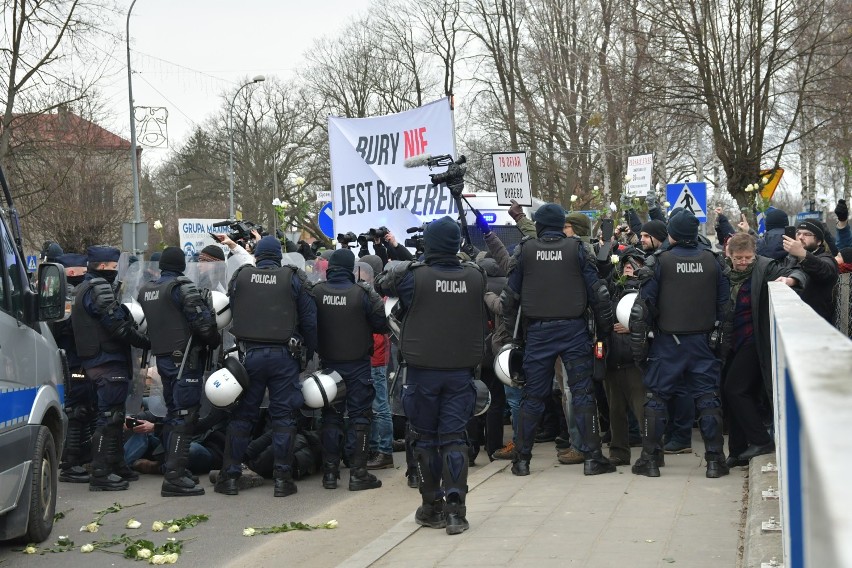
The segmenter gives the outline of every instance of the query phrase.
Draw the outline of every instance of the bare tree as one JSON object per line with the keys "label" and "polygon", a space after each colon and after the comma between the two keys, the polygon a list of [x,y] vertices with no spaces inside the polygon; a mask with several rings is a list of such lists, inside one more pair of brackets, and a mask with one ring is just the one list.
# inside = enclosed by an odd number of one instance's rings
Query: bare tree
{"label": "bare tree", "polygon": [[655,31],[650,41],[654,64],[667,68],[666,83],[649,85],[657,94],[658,104],[676,114],[690,115],[706,124],[712,136],[714,150],[725,172],[727,189],[742,207],[748,205],[751,197],[744,191],[747,184],[759,181],[761,166],[777,167],[789,143],[794,140],[807,102],[807,94],[828,78],[814,63],[815,56],[837,39],[828,35],[828,14],[833,8],[833,0],[820,0],[805,3],[792,0],[663,0],[648,4],[646,15]]}
{"label": "bare tree", "polygon": [[[97,31],[95,23],[107,8],[101,0],[48,0],[35,2],[26,0],[3,0],[4,24],[4,42],[0,43],[0,101],[3,110],[0,119],[0,164],[5,164],[12,140],[12,131],[17,125],[38,115],[81,100],[90,95],[97,81],[104,74],[103,57],[85,42],[86,37],[95,35]],[[81,55],[86,62],[85,69],[76,68],[70,60],[72,54]]]}

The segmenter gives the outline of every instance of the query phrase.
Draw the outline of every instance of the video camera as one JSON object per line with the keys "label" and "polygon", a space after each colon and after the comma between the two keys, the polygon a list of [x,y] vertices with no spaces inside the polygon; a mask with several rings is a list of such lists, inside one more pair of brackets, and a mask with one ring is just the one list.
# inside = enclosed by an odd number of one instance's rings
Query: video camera
{"label": "video camera", "polygon": [[343,246],[348,248],[348,245],[357,241],[358,237],[351,231],[344,233],[337,233],[337,241]]}
{"label": "video camera", "polygon": [[263,226],[249,221],[236,221],[227,220],[215,223],[214,222],[213,227],[227,227],[228,231],[227,235],[230,239],[244,248],[249,249],[254,246],[255,240],[252,231],[257,231],[263,237],[269,234]]}
{"label": "video camera", "polygon": [[464,176],[466,173],[466,157],[462,155],[455,161],[451,155],[446,155],[432,156],[427,153],[407,159],[403,165],[408,168],[427,166],[431,169],[434,167],[447,166],[447,171],[429,175],[433,185],[446,184],[454,198],[460,198],[464,187]]}
{"label": "video camera", "polygon": [[423,233],[428,223],[425,223],[421,226],[409,227],[406,232],[413,235],[410,237],[405,239],[404,244],[405,247],[415,249],[415,256],[420,256],[424,251],[424,242]]}

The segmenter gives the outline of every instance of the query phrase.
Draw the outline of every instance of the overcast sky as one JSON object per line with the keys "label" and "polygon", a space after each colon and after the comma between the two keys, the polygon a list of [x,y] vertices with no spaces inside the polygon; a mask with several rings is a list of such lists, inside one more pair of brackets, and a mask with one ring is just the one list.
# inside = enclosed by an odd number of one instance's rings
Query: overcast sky
{"label": "overcast sky", "polygon": [[[183,141],[196,123],[200,123],[221,105],[221,92],[231,89],[245,78],[260,74],[287,78],[302,65],[304,51],[310,47],[314,39],[339,32],[348,21],[367,10],[370,0],[316,0],[305,2],[289,0],[138,0],[133,9],[130,25],[132,59],[134,68],[133,89],[136,106],[165,106],[169,110],[168,124],[170,143],[175,146]],[[129,139],[129,112],[124,43],[113,50],[113,61],[118,71],[104,82],[101,89],[115,118],[109,128]],[[123,37],[128,1],[121,7],[125,15],[113,23],[114,33]],[[146,163],[157,162],[165,156],[165,150],[145,149]]]}

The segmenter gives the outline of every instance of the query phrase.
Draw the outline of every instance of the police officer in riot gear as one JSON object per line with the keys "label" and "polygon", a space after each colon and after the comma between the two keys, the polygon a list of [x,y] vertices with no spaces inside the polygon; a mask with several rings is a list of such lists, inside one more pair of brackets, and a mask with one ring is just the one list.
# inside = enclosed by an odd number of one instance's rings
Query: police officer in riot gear
{"label": "police officer in riot gear", "polygon": [[184,252],[176,247],[168,247],[163,251],[159,261],[160,277],[143,285],[140,289],[138,299],[147,320],[152,354],[156,356],[157,369],[163,383],[163,393],[168,412],[162,440],[167,450],[164,478],[161,489],[162,497],[204,495],[204,489],[187,474],[190,445],[198,423],[204,372],[208,346],[215,347],[220,343],[215,317],[194,283],[183,274],[186,267]]}
{"label": "police officer in riot gear", "polygon": [[587,306],[593,308],[598,334],[602,337],[611,331],[613,323],[612,308],[606,282],[598,276],[594,257],[588,254],[579,238],[566,236],[563,230],[566,218],[564,210],[557,204],[549,203],[541,206],[534,215],[538,238],[527,238],[518,245],[513,256],[508,282],[501,296],[505,329],[513,329],[520,310],[525,322],[526,340],[523,368],[527,378],[519,414],[516,453],[512,469],[513,474],[521,476],[529,475],[529,467],[536,429],[544,411],[545,399],[551,395],[556,357],[560,357],[567,371],[566,381],[572,394],[572,402],[582,443],[580,448],[584,453],[584,475],[592,475],[613,472],[617,469],[602,455],[593,382],[592,340],[586,316]]}
{"label": "police officer in riot gear", "polygon": [[668,226],[670,248],[657,255],[652,277],[641,289],[639,298],[632,308],[630,319],[631,340],[634,356],[641,360],[647,348],[647,332],[655,328],[643,381],[648,392],[644,408],[642,454],[632,467],[633,474],[655,477],[660,476],[661,444],[667,420],[666,403],[682,383],[695,401],[700,431],[705,444],[706,474],[707,478],[718,478],[728,473],[723,450],[722,417],[720,395],[720,362],[709,343],[718,333],[711,334],[723,318],[729,298],[729,282],[724,269],[712,253],[697,244],[699,220],[691,213],[683,210],[671,216]]}
{"label": "police officer in riot gear", "polygon": [[[424,232],[425,262],[403,262],[376,279],[376,287],[380,294],[398,297],[403,310],[400,350],[407,367],[402,400],[413,436],[414,454],[417,464],[422,502],[415,515],[417,524],[434,528],[446,528],[447,534],[459,534],[468,528],[465,501],[467,491],[468,451],[465,428],[473,414],[476,396],[472,373],[483,357],[487,314],[484,298],[486,283],[482,270],[473,263],[461,263],[456,255],[461,241],[460,230],[455,221],[446,216],[429,224]],[[447,326],[448,313],[453,322]]]}
{"label": "police officer in riot gear", "polygon": [[128,467],[123,458],[122,431],[125,415],[125,404],[131,378],[130,345],[145,349],[151,347],[148,338],[138,332],[128,311],[118,303],[113,286],[116,279],[120,250],[110,247],[94,246],[88,248],[86,276],[78,288],[72,310],[72,323],[76,347],[85,376],[95,383],[97,391],[97,411],[96,428],[92,438],[93,456],[90,491],[124,490],[128,488],[128,480],[138,479],[138,475]]}
{"label": "police officer in riot gear", "polygon": [[229,293],[233,318],[232,333],[238,342],[243,364],[250,378],[249,385],[235,409],[228,429],[222,469],[214,490],[227,495],[238,495],[238,482],[241,472],[241,466],[265,392],[269,390],[269,411],[273,426],[274,496],[284,497],[298,491],[293,479],[292,467],[296,429],[296,415],[303,403],[298,377],[300,370],[300,351],[297,347],[302,341],[309,352],[315,351],[317,342],[317,317],[316,306],[306,287],[307,275],[293,266],[281,266],[282,256],[281,245],[274,236],[266,236],[259,240],[254,251],[257,266],[244,265],[235,272],[229,284]]}
{"label": "police officer in riot gear", "polygon": [[[65,389],[64,409],[68,419],[68,429],[62,454],[62,460],[59,466],[59,480],[63,482],[80,483],[89,483],[90,475],[83,466],[91,461],[91,430],[95,416],[97,400],[94,384],[85,377],[76,347],[71,320],[67,319],[51,325],[57,345],[65,351],[70,373],[70,382]],[[85,276],[87,260],[86,255],[65,253],[55,258],[56,262],[62,264],[65,268],[68,285],[68,298],[73,303],[76,287],[82,283]]]}
{"label": "police officer in riot gear", "polygon": [[[342,376],[346,385],[346,408],[352,435],[346,437],[354,440],[350,461],[349,489],[355,491],[381,487],[381,481],[367,471],[367,466],[372,409],[375,390],[372,384],[370,358],[373,345],[373,333],[383,333],[388,330],[382,298],[367,284],[356,283],[354,273],[355,257],[350,249],[337,249],[329,259],[326,281],[314,285],[311,291],[317,305],[318,349],[323,368],[331,368]],[[322,425],[321,436],[323,460],[323,488],[332,489],[337,487],[343,426],[343,414],[341,404],[325,406],[322,411]]]}

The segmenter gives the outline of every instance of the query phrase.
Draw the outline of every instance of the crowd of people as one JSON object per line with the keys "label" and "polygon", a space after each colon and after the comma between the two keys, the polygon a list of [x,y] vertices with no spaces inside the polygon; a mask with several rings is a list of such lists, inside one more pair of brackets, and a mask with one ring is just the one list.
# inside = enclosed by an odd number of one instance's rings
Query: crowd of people
{"label": "crowd of people", "polygon": [[[64,253],[56,243],[45,249],[45,256],[64,265],[72,295],[70,319],[53,325],[72,372],[64,400],[69,424],[59,480],[87,484],[92,491],[124,491],[141,473],[162,474],[162,496],[199,496],[205,491],[197,475],[209,472],[215,492],[230,496],[272,478],[275,498],[297,493],[296,481],[320,472],[322,488],[337,489],[342,464],[349,469],[348,489],[356,492],[382,487],[372,470],[393,467],[396,439],[404,438],[407,483],[422,494],[415,522],[456,535],[466,530],[467,469],[483,450],[488,459],[511,459],[514,476],[530,475],[534,444],[554,441],[561,464],[583,464],[584,475],[602,475],[629,465],[635,475],[659,477],[667,454],[692,452],[692,429],[696,422],[704,444],[707,478],[719,478],[758,455],[774,452],[767,283],[781,282],[795,290],[821,316],[832,322],[837,275],[852,268],[852,240],[845,201],[837,203],[836,241],[826,224],[808,219],[790,227],[786,211],[769,210],[764,235],[756,236],[742,216],[737,228],[717,209],[716,246],[699,232],[699,222],[690,210],[675,210],[667,217],[652,193],[646,221],[630,206],[612,236],[593,238],[590,218],[551,202],[540,206],[530,219],[517,203],[508,210],[523,238],[507,247],[477,211],[475,220],[487,250],[465,244],[459,224],[448,216],[429,223],[423,231],[423,255],[416,259],[389,231],[362,244],[358,256],[348,246],[320,252],[306,243],[295,245],[256,234],[250,251],[224,234],[198,255],[198,270],[189,270],[182,249],[172,246],[153,256],[130,298],[119,276],[120,250],[106,246],[90,247],[85,254]],[[204,396],[207,377],[220,366],[239,387],[230,403],[211,406]],[[161,385],[163,412],[154,412],[154,397],[128,398],[140,366]],[[337,395],[325,396],[319,406],[308,406],[301,386],[308,376],[334,382]],[[475,416],[484,388],[491,398],[487,410]],[[216,305],[213,292],[227,293],[226,307]],[[228,309],[232,318],[226,328],[220,315]],[[301,254],[301,262],[292,262],[288,252]]]}

